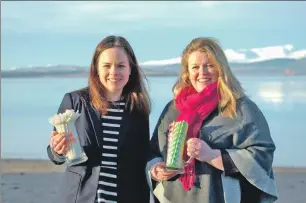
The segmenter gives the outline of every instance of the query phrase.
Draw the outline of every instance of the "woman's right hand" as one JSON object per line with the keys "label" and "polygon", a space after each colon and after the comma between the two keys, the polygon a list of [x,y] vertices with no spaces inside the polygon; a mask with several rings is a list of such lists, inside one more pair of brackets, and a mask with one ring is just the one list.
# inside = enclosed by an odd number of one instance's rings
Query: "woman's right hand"
{"label": "woman's right hand", "polygon": [[167,170],[165,166],[165,162],[162,162],[157,164],[151,169],[151,175],[152,179],[156,180],[157,181],[165,181],[170,179],[179,173],[176,172]]}
{"label": "woman's right hand", "polygon": [[51,135],[50,142],[50,147],[52,147],[55,152],[60,155],[65,155],[67,151],[67,146],[66,137],[64,133],[59,133],[55,131],[53,131]]}

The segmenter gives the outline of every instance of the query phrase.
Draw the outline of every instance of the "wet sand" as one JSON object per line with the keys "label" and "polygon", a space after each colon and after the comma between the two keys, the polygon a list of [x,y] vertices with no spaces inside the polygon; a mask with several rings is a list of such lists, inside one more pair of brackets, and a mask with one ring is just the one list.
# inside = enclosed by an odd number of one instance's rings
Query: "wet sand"
{"label": "wet sand", "polygon": [[[0,203],[56,203],[57,202],[58,184],[59,186],[64,169],[64,166],[57,166],[48,161],[30,160],[1,160],[0,164],[1,178],[1,189],[0,187],[2,202],[0,198]],[[279,168],[274,168],[276,181],[280,198],[275,203],[306,203],[306,168],[289,168],[277,167]]]}

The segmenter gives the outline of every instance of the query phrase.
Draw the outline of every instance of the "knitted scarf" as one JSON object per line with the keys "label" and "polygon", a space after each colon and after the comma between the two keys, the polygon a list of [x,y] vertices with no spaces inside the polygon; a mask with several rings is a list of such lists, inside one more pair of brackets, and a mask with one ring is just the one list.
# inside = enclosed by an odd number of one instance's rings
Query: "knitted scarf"
{"label": "knitted scarf", "polygon": [[[202,123],[217,106],[219,101],[219,98],[217,90],[217,82],[215,82],[210,84],[206,87],[199,93],[192,87],[188,87],[183,89],[177,96],[175,100],[175,104],[177,109],[180,113],[177,117],[176,121],[186,121],[188,124],[187,139],[191,138],[195,138],[197,137],[202,124]],[[185,168],[185,173],[180,176],[179,179],[182,183],[185,190],[190,190],[194,184],[195,178],[195,161],[193,158]],[[184,150],[184,160],[188,159],[186,148]]]}

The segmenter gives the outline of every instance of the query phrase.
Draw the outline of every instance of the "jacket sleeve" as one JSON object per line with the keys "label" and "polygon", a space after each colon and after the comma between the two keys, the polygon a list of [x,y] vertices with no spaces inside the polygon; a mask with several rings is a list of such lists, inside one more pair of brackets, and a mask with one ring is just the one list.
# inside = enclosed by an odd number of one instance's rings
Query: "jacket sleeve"
{"label": "jacket sleeve", "polygon": [[141,134],[140,134],[142,142],[141,146],[138,146],[139,150],[140,151],[145,153],[140,154],[141,162],[142,163],[146,164],[148,155],[150,151],[149,149],[150,141],[150,137],[149,120],[149,116],[145,116],[144,118],[143,116],[143,121],[141,123]]}
{"label": "jacket sleeve", "polygon": [[[54,164],[59,165],[63,164],[65,161],[65,156],[57,154],[49,144],[47,147],[47,153],[49,158]],[[66,109],[72,109],[73,107],[72,101],[72,97],[71,97],[70,93],[66,93],[63,98],[59,108],[57,112],[58,113],[64,113]],[[52,129],[55,130],[55,128]]]}
{"label": "jacket sleeve", "polygon": [[222,159],[224,168],[224,172],[225,176],[230,176],[238,179],[240,184],[241,198],[241,203],[255,203],[260,202],[260,199],[261,191],[257,188],[248,182],[246,178],[242,176],[242,175],[239,171],[239,170],[234,163],[227,151],[223,149],[221,149]]}
{"label": "jacket sleeve", "polygon": [[220,151],[221,151],[222,160],[224,169],[224,172],[225,176],[235,176],[239,174],[239,171],[230,157],[228,153],[225,149],[221,149]]}
{"label": "jacket sleeve", "polygon": [[139,195],[139,199],[136,201],[141,202],[149,202],[150,200],[150,193],[149,187],[146,180],[146,172],[144,171],[147,161],[147,159],[149,151],[150,133],[149,124],[149,116],[145,116],[142,121],[141,124],[141,132],[140,136],[142,141],[140,145],[141,146],[137,146],[138,150],[143,153],[139,153],[139,157],[140,159],[137,166],[138,169],[135,170],[139,170],[138,175],[139,176],[141,181],[139,187],[139,193],[142,195]]}
{"label": "jacket sleeve", "polygon": [[[240,125],[236,132],[233,133],[233,147],[229,149],[225,149],[231,160],[239,172],[239,176],[245,180],[244,182],[255,188],[257,188],[260,193],[260,199],[266,202],[272,202],[278,199],[278,194],[272,166],[274,154],[276,147],[271,136],[268,124],[263,114],[255,103],[247,98],[245,98],[239,102],[238,109],[238,114],[241,119]],[[232,170],[228,170],[228,175]]]}

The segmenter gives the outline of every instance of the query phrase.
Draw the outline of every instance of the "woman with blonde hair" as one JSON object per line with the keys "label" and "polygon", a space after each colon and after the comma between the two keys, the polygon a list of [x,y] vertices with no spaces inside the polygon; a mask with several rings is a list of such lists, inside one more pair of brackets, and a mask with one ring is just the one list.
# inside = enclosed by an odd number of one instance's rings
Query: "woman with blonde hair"
{"label": "woman with blonde hair", "polygon": [[[272,167],[275,145],[271,137],[267,121],[257,105],[246,96],[239,82],[231,71],[225,54],[216,40],[211,38],[194,38],[182,53],[182,68],[181,73],[173,89],[174,99],[167,104],[161,114],[151,139],[149,160],[147,164],[147,176],[149,184],[155,196],[155,200],[161,203],[183,203],[187,202],[200,203],[261,203],[272,202],[277,199],[277,194]],[[188,122],[187,141],[183,156],[185,161],[192,157],[191,161],[185,166],[183,173],[178,173],[165,167],[165,162],[167,158],[167,142],[169,131],[172,122],[181,120]]]}

